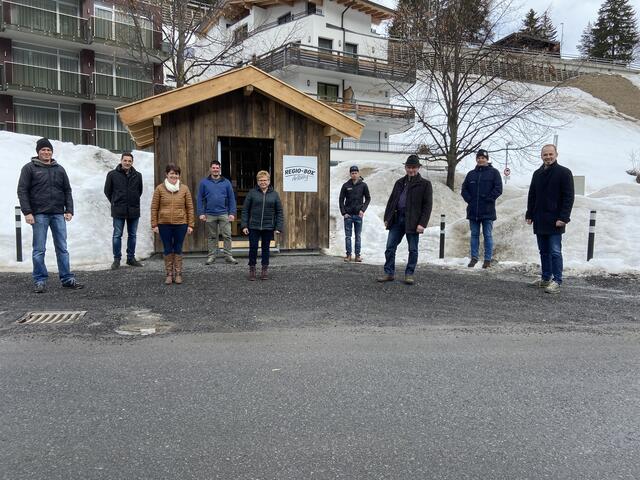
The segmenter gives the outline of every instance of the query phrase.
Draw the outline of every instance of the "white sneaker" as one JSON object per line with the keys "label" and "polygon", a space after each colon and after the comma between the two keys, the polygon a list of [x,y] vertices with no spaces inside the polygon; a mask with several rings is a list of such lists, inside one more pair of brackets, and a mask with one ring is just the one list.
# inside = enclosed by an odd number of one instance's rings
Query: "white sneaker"
{"label": "white sneaker", "polygon": [[557,282],[553,281],[551,281],[545,289],[544,288],[545,293],[556,294],[560,293],[560,286]]}
{"label": "white sneaker", "polygon": [[545,280],[539,279],[527,284],[531,287],[538,288],[545,288],[549,286],[551,282],[550,280]]}

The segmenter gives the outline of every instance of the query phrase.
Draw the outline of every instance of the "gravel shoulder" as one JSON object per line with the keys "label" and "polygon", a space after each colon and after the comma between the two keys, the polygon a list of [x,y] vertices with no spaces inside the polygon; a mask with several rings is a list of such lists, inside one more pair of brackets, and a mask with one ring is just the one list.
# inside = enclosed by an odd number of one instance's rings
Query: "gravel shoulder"
{"label": "gravel shoulder", "polygon": [[[185,263],[185,284],[163,286],[162,262],[158,259],[147,260],[143,268],[122,267],[119,271],[80,272],[77,277],[88,286],[82,291],[68,291],[61,288],[56,278],[51,279],[46,294],[33,294],[29,273],[0,273],[0,287],[4,293],[0,302],[0,336],[35,335],[114,339],[123,338],[116,331],[125,326],[157,327],[169,334],[208,332],[246,332],[285,329],[338,327],[361,328],[413,328],[434,327],[493,330],[500,329],[535,329],[588,330],[596,332],[640,332],[640,323],[638,287],[640,280],[634,277],[578,277],[566,279],[560,295],[550,295],[526,285],[534,278],[514,270],[502,269],[463,271],[421,264],[416,273],[416,286],[407,286],[400,281],[378,284],[374,278],[381,273],[380,265],[346,264],[340,258],[325,256],[281,256],[273,258],[270,281],[247,282],[246,258],[238,265],[217,264],[207,267],[201,258],[186,258]],[[87,314],[79,323],[67,326],[19,325],[15,322],[27,312],[42,310],[87,310]]]}

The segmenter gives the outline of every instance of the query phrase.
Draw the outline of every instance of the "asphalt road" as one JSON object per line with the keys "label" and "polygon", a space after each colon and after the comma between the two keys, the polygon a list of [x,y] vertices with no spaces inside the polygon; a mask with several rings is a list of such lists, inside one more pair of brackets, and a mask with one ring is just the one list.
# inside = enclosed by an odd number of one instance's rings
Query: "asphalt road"
{"label": "asphalt road", "polygon": [[[51,284],[48,294],[31,294],[28,275],[0,274],[0,454],[0,479],[432,479],[640,479],[640,338],[638,278],[625,277],[568,278],[559,297],[525,286],[533,278],[508,269],[467,273],[422,266],[415,286],[374,283],[380,267],[346,264],[327,257],[280,257],[274,260],[273,281],[250,283],[244,279],[246,267],[222,265],[207,268],[190,259],[185,285],[163,287],[159,262],[115,272],[84,272],[79,275],[89,288],[74,293]],[[14,323],[26,310],[88,309],[80,323],[68,326],[27,326]],[[145,337],[118,334],[127,325],[167,327],[167,333]]]}

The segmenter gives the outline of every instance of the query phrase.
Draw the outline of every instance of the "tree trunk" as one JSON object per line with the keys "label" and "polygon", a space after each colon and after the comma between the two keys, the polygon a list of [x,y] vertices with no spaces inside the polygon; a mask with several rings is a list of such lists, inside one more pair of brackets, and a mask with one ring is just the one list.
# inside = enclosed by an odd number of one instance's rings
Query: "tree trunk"
{"label": "tree trunk", "polygon": [[447,179],[446,183],[447,187],[454,191],[455,191],[455,172],[457,164],[457,156],[455,152],[447,152]]}

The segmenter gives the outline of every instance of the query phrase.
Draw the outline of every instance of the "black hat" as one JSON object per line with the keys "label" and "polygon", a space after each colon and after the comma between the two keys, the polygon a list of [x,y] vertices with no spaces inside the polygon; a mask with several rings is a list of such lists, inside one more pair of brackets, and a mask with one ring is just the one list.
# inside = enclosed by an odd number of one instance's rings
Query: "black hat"
{"label": "black hat", "polygon": [[42,138],[37,141],[36,148],[36,153],[37,153],[43,148],[48,148],[52,150],[53,152],[53,147],[50,141],[46,138]]}
{"label": "black hat", "polygon": [[357,165],[354,165],[350,167],[349,171],[350,173],[355,172],[359,172],[359,169]]}
{"label": "black hat", "polygon": [[413,154],[409,156],[404,164],[406,166],[421,166],[420,159],[417,155]]}
{"label": "black hat", "polygon": [[476,155],[476,158],[482,156],[488,159],[489,159],[489,154],[486,150],[482,149],[479,149]]}

